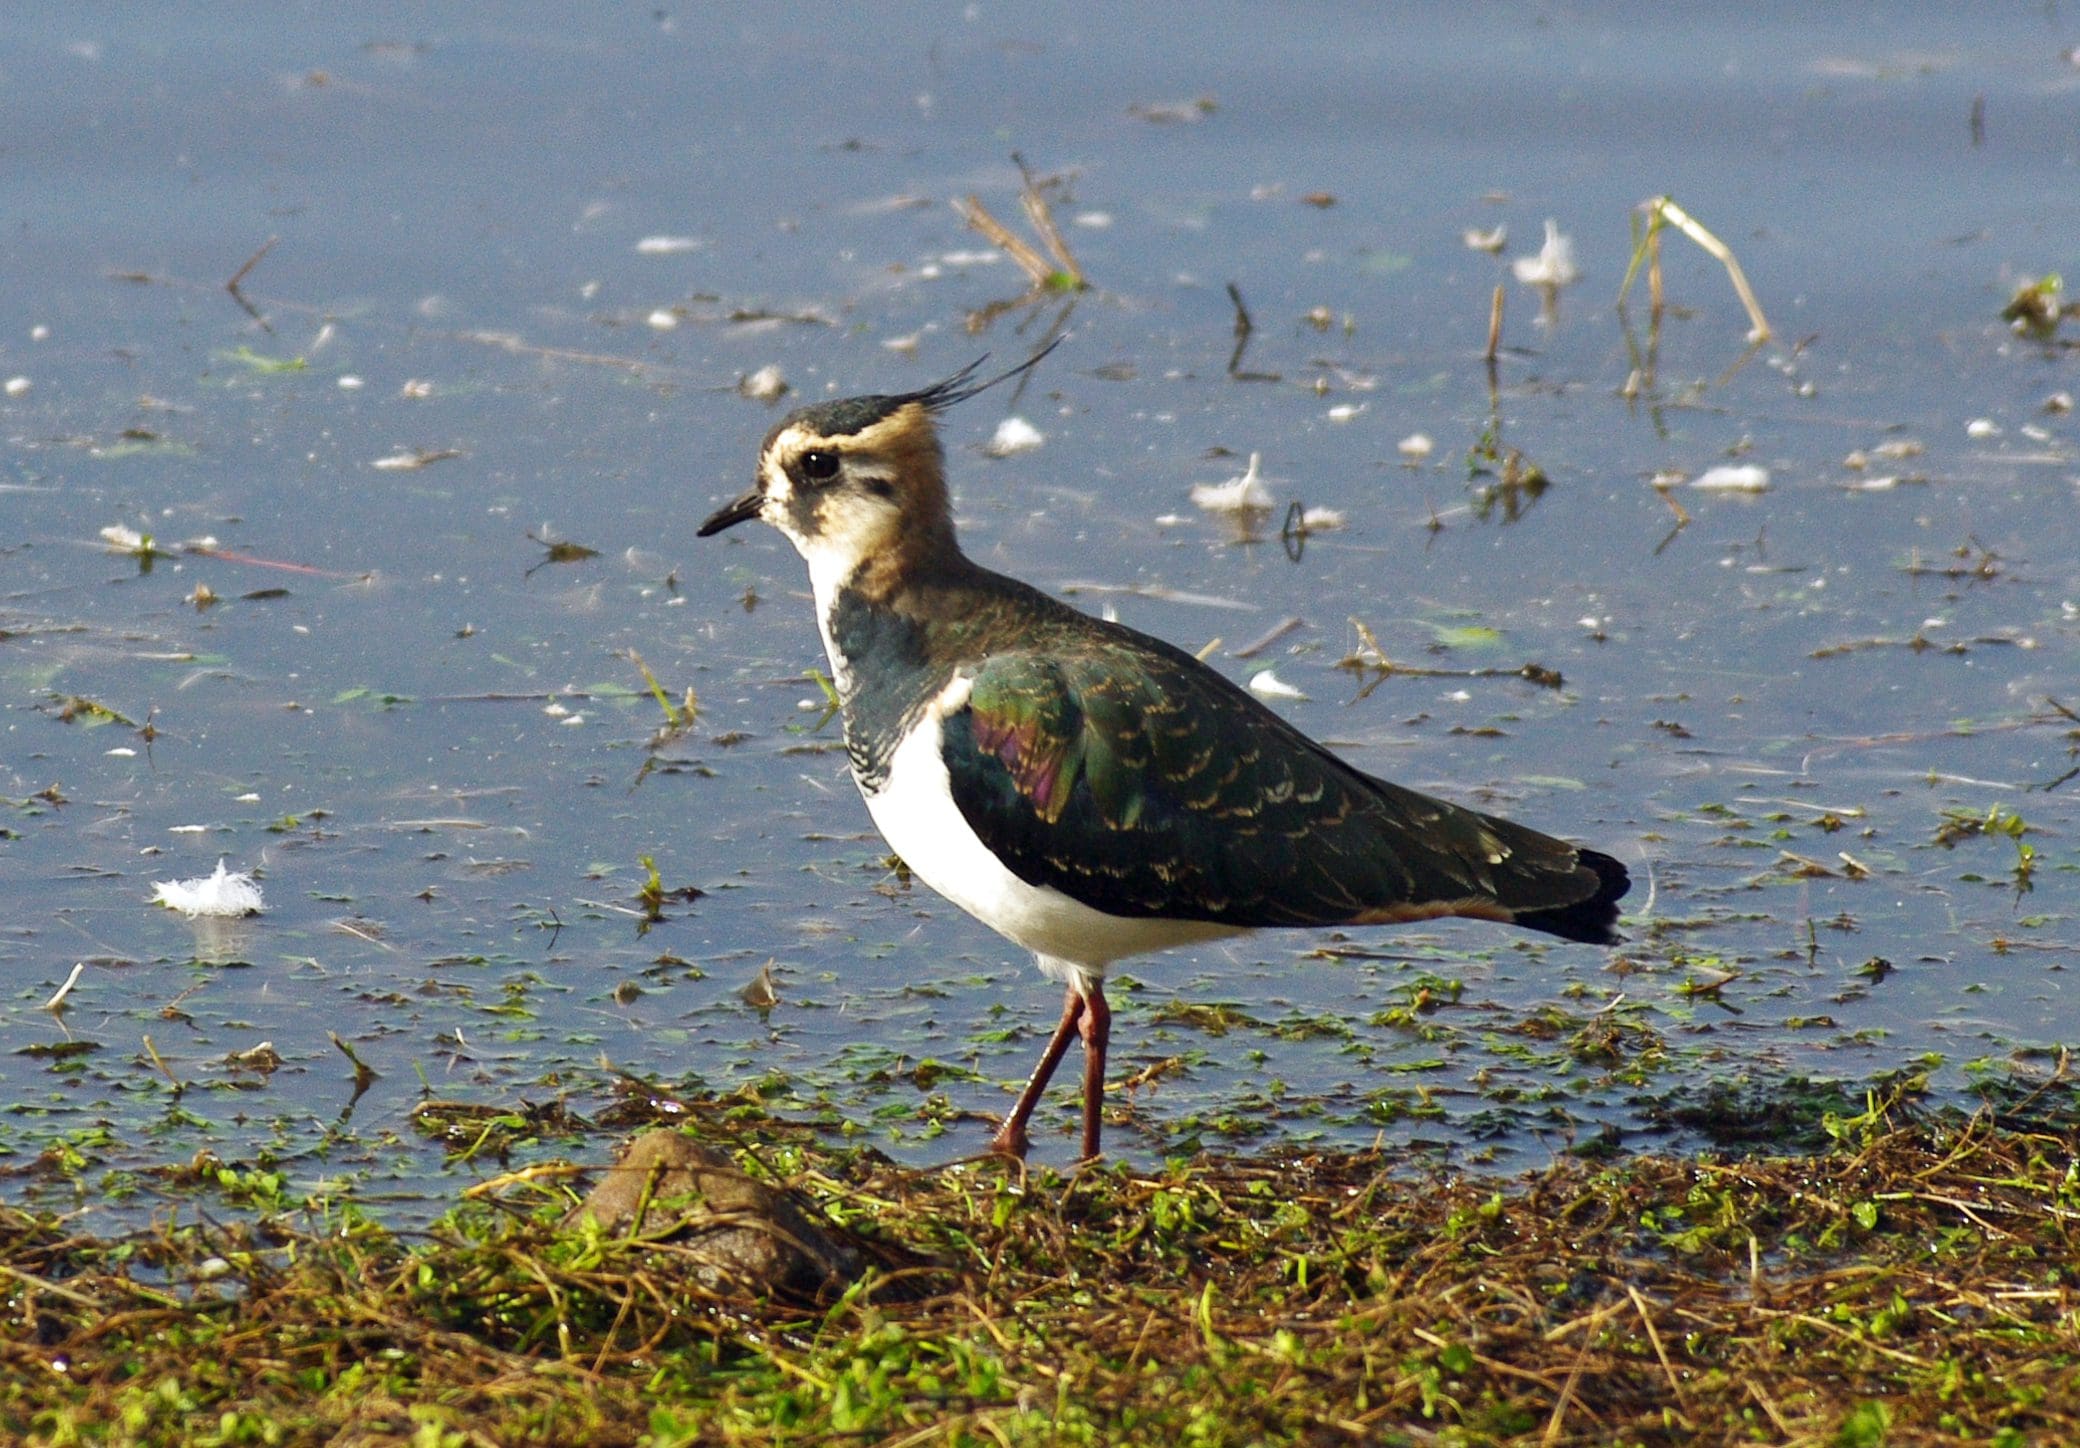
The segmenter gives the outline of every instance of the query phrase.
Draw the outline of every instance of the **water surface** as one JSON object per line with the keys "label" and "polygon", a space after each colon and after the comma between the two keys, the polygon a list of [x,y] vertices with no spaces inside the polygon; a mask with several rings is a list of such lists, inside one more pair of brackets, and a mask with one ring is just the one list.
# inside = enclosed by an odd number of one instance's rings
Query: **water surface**
{"label": "water surface", "polygon": [[[951,413],[947,441],[964,536],[975,556],[1208,656],[1237,679],[1267,667],[1308,697],[1279,707],[1361,767],[1599,844],[1635,867],[1630,945],[1605,953],[1478,927],[1263,937],[1122,966],[1114,1076],[1141,1076],[1107,1141],[1132,1158],[1206,1147],[1386,1143],[1506,1166],[1603,1134],[1635,1146],[1696,1145],[1699,1101],[1806,1077],[1839,1090],[1916,1072],[1943,1101],[2045,1075],[2075,1028],[2074,818],[2080,574],[2070,349],[2015,336],[1997,314],[2020,282],[2075,264],[2075,33],[2059,11],[1904,7],[1643,19],[1605,7],[1144,7],[1118,18],[1055,5],[753,15],[524,5],[226,17],[174,6],[18,16],[0,66],[14,121],[5,199],[0,591],[4,1157],[14,1196],[120,1203],[144,1168],[197,1155],[279,1173],[288,1200],[328,1191],[434,1210],[498,1158],[454,1162],[411,1118],[421,1099],[601,1112],[623,1071],[690,1094],[745,1089],[917,1163],[977,1150],[1053,1020],[1056,995],[1004,942],[888,869],[807,672],[822,665],[798,560],[763,529],[696,543],[692,525],[744,485],[775,408],[738,394],[740,377],[776,365],[798,401],[911,386],[1069,334],[1031,384]],[[1614,309],[1637,202],[1669,192],[1734,248],[1777,333],[1759,352],[1719,264],[1671,238],[1665,319]],[[1092,293],[1011,307],[1024,278],[953,213],[968,194],[1020,225],[1014,151],[1045,176]],[[1277,497],[1344,515],[1299,549],[1236,537],[1186,501],[1255,454]],[[147,905],[154,881],[206,874],[220,856],[263,875],[266,914],[210,931]],[[1508,273],[1555,218],[1584,275],[1549,315]],[[1356,618],[1395,662],[1482,677],[1351,674]],[[1759,494],[1651,485],[1728,463],[1768,470]],[[670,740],[631,651],[701,710]],[[1038,451],[993,460],[980,449],[1009,408],[1046,434]],[[1536,497],[1469,468],[1515,449],[1551,481]],[[1069,1090],[1044,1112],[1041,1156],[1071,1155]],[[1494,387],[1480,359],[1495,285],[1509,293]],[[118,525],[169,550],[147,567],[97,536]],[[643,929],[644,857],[679,898]],[[1232,282],[1256,323],[1237,378]],[[380,1076],[359,1098],[334,1033]],[[742,993],[769,961],[778,1004],[754,1009]],[[38,1008],[85,961],[62,1021]],[[1468,249],[1463,231],[1499,227],[1502,256]],[[1498,675],[1535,661],[1561,688]]]}

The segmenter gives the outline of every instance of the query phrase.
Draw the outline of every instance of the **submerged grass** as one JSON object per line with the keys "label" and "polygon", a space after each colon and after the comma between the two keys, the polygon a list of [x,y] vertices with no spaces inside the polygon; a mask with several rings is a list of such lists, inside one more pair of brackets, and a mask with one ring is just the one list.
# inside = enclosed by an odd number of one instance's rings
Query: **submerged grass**
{"label": "submerged grass", "polygon": [[1974,1120],[1892,1126],[1878,1111],[1844,1123],[1835,1152],[1793,1159],[1568,1161],[1520,1180],[1419,1179],[1374,1153],[1190,1161],[1151,1174],[1105,1165],[1067,1180],[990,1163],[913,1174],[869,1152],[836,1152],[741,1107],[706,1124],[711,1139],[749,1129],[768,1145],[736,1154],[746,1171],[780,1178],[884,1266],[831,1302],[779,1302],[706,1290],[671,1240],[556,1227],[575,1189],[569,1172],[531,1170],[410,1239],[350,1211],[306,1224],[171,1225],[118,1241],[76,1236],[62,1219],[0,1210],[0,1281],[11,1329],[0,1340],[0,1430],[10,1442],[65,1443],[1164,1443],[2006,1443],[2080,1441],[2078,1135]]}

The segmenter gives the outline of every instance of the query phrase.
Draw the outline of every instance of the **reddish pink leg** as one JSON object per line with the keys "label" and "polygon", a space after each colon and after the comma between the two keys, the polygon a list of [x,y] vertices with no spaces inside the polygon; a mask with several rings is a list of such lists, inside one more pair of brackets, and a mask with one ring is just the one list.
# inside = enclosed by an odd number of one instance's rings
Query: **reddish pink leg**
{"label": "reddish pink leg", "polygon": [[[1023,1159],[1029,1147],[1027,1123],[1086,1013],[1084,997],[1072,987],[1067,990],[1063,1014],[1038,1064],[990,1145],[992,1151]],[[1087,1121],[1086,1140],[1089,1146],[1091,1127]],[[1086,1044],[1088,1049],[1089,1029],[1086,1025]],[[1109,1025],[1109,1009],[1105,1015]],[[1100,995],[1100,1010],[1104,1009]]]}
{"label": "reddish pink leg", "polygon": [[1111,1014],[1100,983],[1093,983],[1085,1000],[1081,1028],[1086,1054],[1084,1080],[1084,1111],[1081,1159],[1090,1160],[1100,1156],[1105,1071]]}

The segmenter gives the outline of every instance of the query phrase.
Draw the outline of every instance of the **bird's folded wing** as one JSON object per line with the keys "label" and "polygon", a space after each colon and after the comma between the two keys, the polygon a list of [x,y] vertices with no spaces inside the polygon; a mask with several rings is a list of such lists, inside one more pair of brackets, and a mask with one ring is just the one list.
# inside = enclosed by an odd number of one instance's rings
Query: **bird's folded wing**
{"label": "bird's folded wing", "polygon": [[955,805],[985,845],[1026,883],[1049,886],[1107,914],[1195,919],[1240,926],[1346,923],[1439,913],[1494,913],[1568,903],[1596,886],[1562,842],[1362,775],[1329,754],[1233,684],[1176,650],[1106,644],[1070,655],[999,654],[975,673],[965,705],[942,720],[942,747]]}

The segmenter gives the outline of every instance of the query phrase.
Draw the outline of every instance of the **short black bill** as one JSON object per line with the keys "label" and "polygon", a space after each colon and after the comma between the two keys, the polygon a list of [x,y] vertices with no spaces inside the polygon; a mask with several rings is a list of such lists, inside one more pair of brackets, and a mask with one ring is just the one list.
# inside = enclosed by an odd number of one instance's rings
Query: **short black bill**
{"label": "short black bill", "polygon": [[697,530],[697,537],[708,537],[741,523],[758,517],[762,503],[762,496],[755,488],[726,505],[707,518]]}

